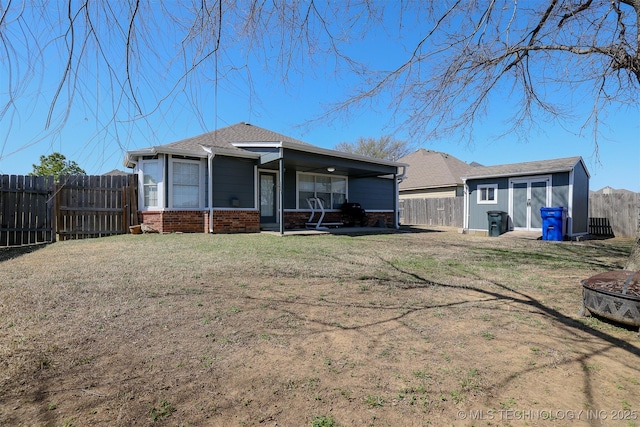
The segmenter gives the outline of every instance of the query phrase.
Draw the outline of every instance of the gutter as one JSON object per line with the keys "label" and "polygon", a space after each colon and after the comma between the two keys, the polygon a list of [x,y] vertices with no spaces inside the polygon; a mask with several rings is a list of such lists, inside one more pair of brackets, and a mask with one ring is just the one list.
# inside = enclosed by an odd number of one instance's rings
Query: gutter
{"label": "gutter", "polygon": [[402,168],[402,173],[396,176],[398,184],[402,183],[406,178],[406,172],[407,164],[400,164],[399,168]]}
{"label": "gutter", "polygon": [[327,149],[315,146],[310,144],[306,145],[285,141],[273,142],[238,142],[232,143],[233,146],[239,148],[251,147],[256,148],[283,148],[310,153],[342,158],[349,160],[359,161],[367,163],[400,167],[406,165],[406,164],[394,161],[374,158],[366,156]]}
{"label": "gutter", "polygon": [[399,184],[403,182],[406,177],[406,172],[407,164],[401,164],[398,168],[402,168],[402,173],[395,176],[395,181],[394,186],[396,198],[395,206],[394,221],[394,229],[400,229],[400,223],[399,219],[400,215],[400,209],[399,188]]}

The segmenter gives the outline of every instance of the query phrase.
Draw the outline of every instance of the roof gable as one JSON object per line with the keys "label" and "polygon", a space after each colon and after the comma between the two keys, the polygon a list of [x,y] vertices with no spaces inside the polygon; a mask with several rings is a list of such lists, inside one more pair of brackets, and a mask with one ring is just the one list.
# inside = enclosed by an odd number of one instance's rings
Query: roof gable
{"label": "roof gable", "polygon": [[165,147],[186,150],[202,150],[201,146],[213,148],[221,148],[233,150],[242,150],[232,145],[235,143],[276,143],[285,142],[310,146],[307,143],[267,129],[252,125],[248,123],[242,122],[197,136],[188,138],[158,147],[159,148]]}
{"label": "roof gable", "polygon": [[470,172],[474,167],[446,153],[423,149],[419,149],[414,152],[398,160],[409,165],[406,178],[399,186],[399,190],[406,190],[424,188],[430,188],[454,186],[462,184],[462,176]]}

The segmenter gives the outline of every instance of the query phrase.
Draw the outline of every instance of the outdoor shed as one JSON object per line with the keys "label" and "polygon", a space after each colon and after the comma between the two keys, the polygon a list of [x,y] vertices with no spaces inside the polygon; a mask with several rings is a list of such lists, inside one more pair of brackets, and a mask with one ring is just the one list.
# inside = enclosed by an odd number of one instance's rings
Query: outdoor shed
{"label": "outdoor shed", "polygon": [[546,207],[564,207],[566,218],[563,224],[563,234],[570,238],[588,234],[589,196],[589,182],[590,176],[582,157],[573,157],[475,168],[463,178],[465,190],[464,199],[464,230],[470,232],[486,232],[488,228],[488,212],[502,211],[507,215],[507,230],[536,231],[542,232],[542,219],[539,208]]}
{"label": "outdoor shed", "polygon": [[[313,210],[317,210],[316,222],[322,210],[324,223],[340,224],[342,203],[359,203],[367,213],[368,225],[383,224],[389,227],[398,227],[398,184],[404,174],[405,164],[321,148],[263,128],[246,123],[239,123],[215,131],[169,144],[128,151],[123,163],[138,175],[140,220],[161,232],[202,232],[221,233],[258,232],[262,229],[278,230],[306,228]],[[307,200],[321,200],[319,204],[311,206]]]}

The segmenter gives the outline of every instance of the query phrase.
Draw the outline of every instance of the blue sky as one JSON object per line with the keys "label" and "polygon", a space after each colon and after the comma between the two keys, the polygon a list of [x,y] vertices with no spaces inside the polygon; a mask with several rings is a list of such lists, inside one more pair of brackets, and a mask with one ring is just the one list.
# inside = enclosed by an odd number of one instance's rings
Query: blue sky
{"label": "blue sky", "polygon": [[[112,116],[104,105],[116,102],[106,88],[86,83],[68,111],[65,95],[55,111],[54,118],[69,114],[62,130],[47,132],[42,130],[49,112],[50,100],[58,85],[56,69],[62,65],[63,59],[53,51],[48,53],[44,76],[34,80],[0,123],[0,174],[28,174],[41,155],[58,152],[75,161],[90,174],[100,174],[115,169],[124,169],[121,163],[125,150],[168,143],[239,122],[249,122],[328,149],[343,141],[353,142],[359,137],[376,137],[389,134],[414,146],[448,153],[464,161],[492,165],[574,156],[582,156],[591,175],[591,189],[595,190],[608,186],[640,192],[640,111],[637,106],[605,111],[607,123],[599,128],[597,156],[591,133],[581,134],[580,126],[589,106],[585,106],[574,122],[562,123],[540,121],[523,143],[517,135],[508,134],[498,138],[511,106],[496,95],[489,104],[487,117],[476,125],[471,141],[463,141],[456,137],[424,140],[414,138],[393,126],[406,118],[392,113],[388,95],[332,120],[308,123],[322,114],[326,106],[345,99],[357,82],[347,74],[336,76],[329,60],[324,64],[307,64],[305,73],[291,73],[287,84],[283,85],[278,77],[256,64],[251,67],[252,90],[248,86],[246,74],[237,73],[215,85],[205,79],[175,95],[145,120],[128,121],[135,116],[131,106],[120,110],[117,125],[108,125]],[[404,55],[401,45],[411,46],[413,40],[399,40],[386,34],[378,33],[351,46],[358,59],[377,69],[392,69]],[[175,71],[168,69],[163,80],[157,73],[149,86],[167,87],[175,77]],[[140,101],[151,107],[156,99],[140,89]],[[99,81],[100,70],[84,69],[87,75]],[[163,68],[161,57],[147,66]],[[570,93],[555,93],[558,98],[576,96]],[[0,93],[4,105],[7,94],[3,89]]]}

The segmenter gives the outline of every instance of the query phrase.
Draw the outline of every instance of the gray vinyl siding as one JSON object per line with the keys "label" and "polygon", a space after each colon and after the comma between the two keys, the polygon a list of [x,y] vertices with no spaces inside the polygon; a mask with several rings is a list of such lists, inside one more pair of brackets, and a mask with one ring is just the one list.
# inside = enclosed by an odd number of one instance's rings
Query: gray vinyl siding
{"label": "gray vinyl siding", "polygon": [[349,178],[348,183],[348,201],[361,204],[362,208],[366,210],[394,210],[394,204],[395,196],[393,179],[377,178],[371,176],[366,178]]}
{"label": "gray vinyl siding", "polygon": [[[295,170],[291,170],[287,169],[284,175],[284,188],[285,190],[283,204],[285,209],[296,209],[297,191],[297,183],[296,181],[297,173]],[[306,204],[301,204],[300,208],[307,208]]]}
{"label": "gray vinyl siding", "polygon": [[587,233],[588,229],[589,203],[589,178],[585,169],[583,168],[582,163],[579,163],[574,170],[573,195],[573,209],[572,225],[574,234]]}
{"label": "gray vinyl siding", "polygon": [[[508,212],[509,200],[508,178],[487,178],[468,181],[469,193],[469,228],[477,230],[488,230],[488,211],[499,211]],[[477,189],[479,185],[498,185],[497,204],[477,204]]]}
{"label": "gray vinyl siding", "polygon": [[[359,178],[347,177],[348,187],[347,193],[349,202],[355,202],[360,203],[365,210],[393,210],[395,197],[393,180],[373,177]],[[297,197],[296,172],[286,170],[284,179],[285,183],[284,206],[285,209],[295,209]],[[301,200],[299,209],[308,209],[307,203]]]}
{"label": "gray vinyl siding", "polygon": [[563,207],[568,209],[569,205],[569,172],[564,172],[562,173],[556,173],[552,175],[552,186],[551,207]]}
{"label": "gray vinyl siding", "polygon": [[254,161],[245,159],[225,156],[216,156],[213,160],[213,197],[214,207],[219,208],[232,208],[232,199],[236,199],[240,202],[238,208],[255,208],[254,204],[255,192]]}

